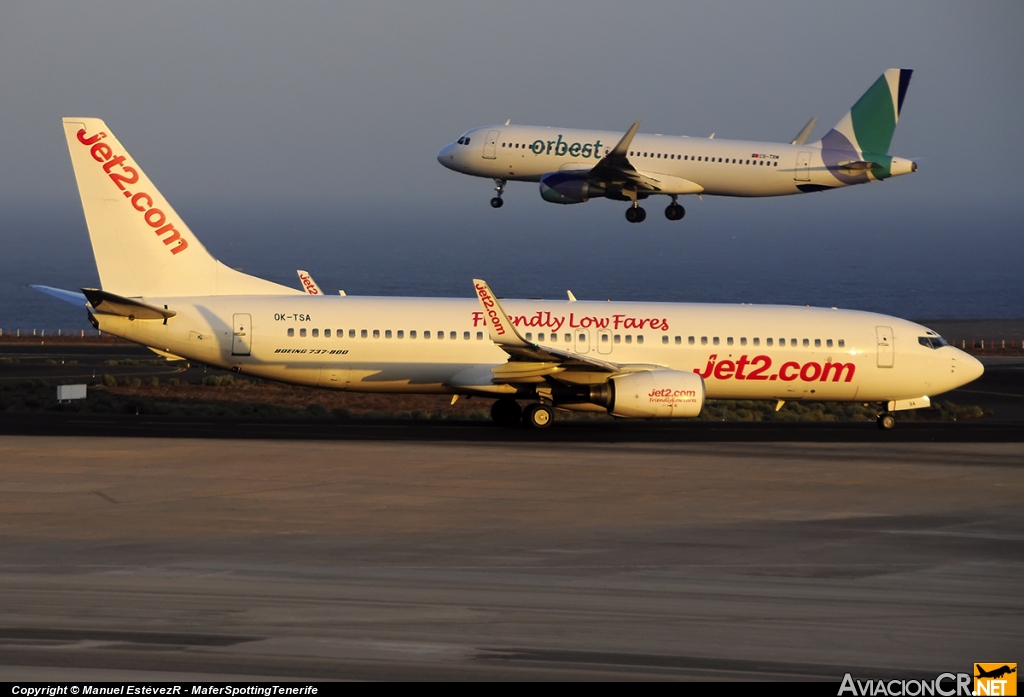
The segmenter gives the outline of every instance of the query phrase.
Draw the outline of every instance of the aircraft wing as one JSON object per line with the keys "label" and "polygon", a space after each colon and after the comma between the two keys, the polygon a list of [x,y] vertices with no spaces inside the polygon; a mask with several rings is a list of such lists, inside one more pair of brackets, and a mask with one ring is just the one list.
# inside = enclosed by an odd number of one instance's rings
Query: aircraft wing
{"label": "aircraft wing", "polygon": [[623,367],[618,364],[593,357],[550,347],[543,347],[525,340],[518,332],[484,280],[474,278],[474,287],[481,304],[491,340],[510,356],[509,362],[492,370],[496,381],[513,382],[527,378],[536,378],[569,370],[582,370],[590,372],[605,372],[610,374],[623,372]]}
{"label": "aircraft wing", "polygon": [[703,187],[683,178],[637,170],[628,159],[629,149],[641,122],[636,121],[624,135],[613,149],[592,168],[587,173],[588,177],[606,186],[621,187],[627,189],[673,194],[694,194],[703,192]]}

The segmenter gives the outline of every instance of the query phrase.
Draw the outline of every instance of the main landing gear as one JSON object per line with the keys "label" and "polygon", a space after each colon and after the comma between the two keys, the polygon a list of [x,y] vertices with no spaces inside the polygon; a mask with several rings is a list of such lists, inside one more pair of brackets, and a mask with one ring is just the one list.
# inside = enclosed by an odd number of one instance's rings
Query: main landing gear
{"label": "main landing gear", "polygon": [[685,210],[683,206],[679,205],[675,196],[672,197],[672,202],[665,210],[665,215],[668,220],[673,221],[681,220],[685,215]]}
{"label": "main landing gear", "polygon": [[896,424],[895,416],[889,412],[883,412],[877,416],[877,424],[879,429],[886,430],[891,430]]}
{"label": "main landing gear", "polygon": [[490,200],[490,205],[496,209],[502,207],[503,203],[502,196],[506,185],[506,181],[502,179],[495,179],[495,186],[496,196]]}
{"label": "main landing gear", "polygon": [[638,223],[643,222],[646,218],[646,210],[634,202],[634,205],[630,208],[628,208],[625,214],[626,219],[631,223]]}
{"label": "main landing gear", "polygon": [[494,402],[491,409],[491,416],[496,425],[507,427],[514,427],[521,423],[531,428],[540,429],[549,427],[555,418],[551,407],[542,403],[533,403],[527,406],[525,410],[520,408],[519,404],[513,399],[509,397],[503,397]]}
{"label": "main landing gear", "polygon": [[[646,218],[646,213],[645,209],[639,206],[635,199],[632,206],[626,210],[625,215],[628,222],[635,223],[643,222]],[[672,202],[665,210],[665,217],[671,221],[677,221],[682,219],[685,215],[685,211],[684,207],[678,204],[675,197],[673,195]]]}

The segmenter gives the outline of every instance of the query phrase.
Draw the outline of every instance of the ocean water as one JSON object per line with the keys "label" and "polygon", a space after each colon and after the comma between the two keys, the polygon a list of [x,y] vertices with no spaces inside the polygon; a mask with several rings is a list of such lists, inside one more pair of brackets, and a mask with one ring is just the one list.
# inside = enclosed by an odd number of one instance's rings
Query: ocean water
{"label": "ocean water", "polygon": [[[472,297],[471,278],[484,277],[500,296],[562,298],[570,288],[579,299],[799,304],[869,310],[910,318],[1024,318],[1024,248],[1018,204],[952,202],[909,210],[891,202],[871,207],[871,196],[849,196],[845,192],[781,199],[684,201],[689,212],[684,220],[673,224],[662,218],[662,201],[647,202],[648,220],[639,226],[625,223],[622,204],[604,201],[565,207],[542,203],[532,189],[510,189],[504,209],[491,210],[482,189],[477,197],[430,207],[395,204],[295,206],[245,202],[184,202],[177,210],[212,253],[228,265],[297,288],[296,268],[307,269],[325,291],[364,295]],[[74,200],[60,207],[7,207],[0,215],[4,243],[0,264],[0,330],[89,330],[84,311],[29,289],[30,282],[73,289],[98,283],[83,217]]]}

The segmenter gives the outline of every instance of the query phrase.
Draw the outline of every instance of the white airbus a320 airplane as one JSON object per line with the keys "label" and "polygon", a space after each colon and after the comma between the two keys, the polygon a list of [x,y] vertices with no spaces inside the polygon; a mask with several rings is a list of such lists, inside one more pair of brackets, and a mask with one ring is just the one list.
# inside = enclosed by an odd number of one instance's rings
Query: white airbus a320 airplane
{"label": "white airbus a320 airplane", "polygon": [[[492,416],[497,423],[547,427],[555,409],[596,411],[629,418],[681,418],[698,416],[706,398],[835,401],[880,403],[879,425],[892,428],[894,411],[929,406],[930,397],[968,383],[982,374],[982,365],[923,326],[892,317],[864,312],[804,307],[574,301],[499,300],[483,280],[474,280],[472,299],[312,295],[232,270],[212,257],[100,119],[66,117],[64,126],[102,287],[75,292],[36,285],[42,291],[85,307],[92,325],[103,331],[143,345],[168,358],[183,358],[248,375],[302,385],[363,392],[452,394],[493,398]],[[516,399],[530,402],[524,413]]]}
{"label": "white airbus a320 airplane", "polygon": [[686,212],[677,202],[678,196],[691,194],[748,197],[778,196],[814,192],[886,179],[918,170],[915,162],[887,154],[913,71],[906,69],[887,69],[834,128],[816,143],[805,143],[818,117],[813,118],[789,144],[747,141],[655,135],[637,133],[639,120],[626,133],[514,125],[508,123],[472,129],[437,153],[439,162],[453,171],[494,180],[497,194],[491,201],[492,207],[501,208],[506,181],[540,182],[540,194],[546,201],[562,204],[582,203],[599,196],[633,203],[625,212],[628,222],[642,222],[647,216],[639,201],[658,194],[672,198],[664,213],[669,220],[680,220]]}

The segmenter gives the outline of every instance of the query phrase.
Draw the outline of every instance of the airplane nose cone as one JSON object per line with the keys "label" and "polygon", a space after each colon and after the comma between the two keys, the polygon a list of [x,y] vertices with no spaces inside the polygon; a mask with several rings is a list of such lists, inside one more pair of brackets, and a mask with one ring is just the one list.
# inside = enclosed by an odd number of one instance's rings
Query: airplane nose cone
{"label": "airplane nose cone", "polygon": [[450,168],[454,163],[455,148],[453,144],[449,144],[440,150],[437,156],[438,163]]}
{"label": "airplane nose cone", "polygon": [[966,382],[971,382],[981,377],[984,372],[984,366],[979,360],[972,356],[965,354],[962,360],[962,375],[966,378]]}

